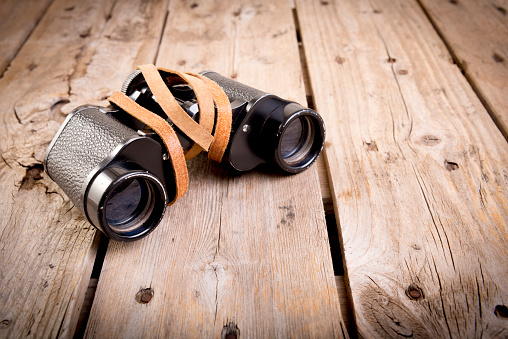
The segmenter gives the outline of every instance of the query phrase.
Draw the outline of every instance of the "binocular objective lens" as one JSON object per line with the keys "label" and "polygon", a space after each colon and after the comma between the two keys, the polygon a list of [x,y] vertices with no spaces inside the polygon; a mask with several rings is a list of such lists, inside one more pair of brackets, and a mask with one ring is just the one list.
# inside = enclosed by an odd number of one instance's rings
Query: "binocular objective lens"
{"label": "binocular objective lens", "polygon": [[133,231],[140,227],[145,223],[152,213],[154,206],[153,188],[151,183],[143,179],[137,179],[133,179],[124,181],[115,187],[110,194],[105,205],[105,214],[106,220],[112,230],[117,233],[128,233]]}
{"label": "binocular objective lens", "polygon": [[314,124],[310,117],[306,116],[300,116],[289,123],[283,131],[280,142],[280,150],[282,158],[289,166],[297,166],[307,161],[308,157],[313,145],[315,137],[315,131]]}

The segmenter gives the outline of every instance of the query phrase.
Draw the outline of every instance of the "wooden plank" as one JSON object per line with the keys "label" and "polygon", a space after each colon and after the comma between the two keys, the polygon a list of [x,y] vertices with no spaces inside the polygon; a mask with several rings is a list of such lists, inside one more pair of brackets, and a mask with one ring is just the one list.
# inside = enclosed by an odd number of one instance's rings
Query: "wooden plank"
{"label": "wooden plank", "polygon": [[331,174],[332,191],[342,242],[347,283],[351,293],[355,320],[360,336],[369,338],[386,337],[505,337],[508,333],[506,315],[508,295],[506,280],[508,268],[507,198],[507,144],[456,65],[417,3],[405,1],[316,1],[297,0],[297,9],[317,109],[323,113],[328,129],[325,158]]}
{"label": "wooden plank", "polygon": [[472,0],[449,1],[445,2],[434,0],[419,0],[425,10],[451,51],[454,58],[461,68],[505,137],[508,138],[508,102],[506,98],[508,91],[508,1],[502,0],[490,0],[486,1]]}
{"label": "wooden plank", "polygon": [[[46,14],[0,80],[0,92],[3,98],[0,104],[1,119],[0,168],[0,287],[0,336],[18,337],[27,335],[43,337],[72,336],[80,313],[98,245],[95,230],[73,206],[63,192],[42,172],[42,163],[46,148],[65,116],[61,111],[65,103],[75,108],[81,95],[93,102],[101,102],[103,94],[119,87],[122,82],[111,76],[114,72],[105,72],[99,63],[106,62],[120,73],[126,74],[143,54],[147,63],[153,60],[159,40],[158,35],[151,40],[148,34],[159,29],[160,37],[167,3],[161,2],[138,4],[132,1],[114,5],[113,1],[78,1],[58,0],[51,5]],[[126,31],[125,10],[137,13],[137,28]],[[128,40],[140,41],[136,46],[129,42],[120,47],[122,39],[115,36],[114,31],[118,36],[129,33]],[[150,56],[143,48],[152,43]],[[102,39],[110,40],[106,49]],[[110,38],[103,36],[103,32],[110,32]],[[140,34],[149,37],[141,42]],[[122,63],[129,59],[129,64]]]}
{"label": "wooden plank", "polygon": [[12,0],[3,0],[0,4],[0,76],[1,76],[39,21],[44,14],[52,0],[30,0],[26,1]]}
{"label": "wooden plank", "polygon": [[[229,334],[250,337],[287,337],[291,336],[338,337],[342,335],[339,304],[334,279],[316,167],[295,176],[285,176],[255,172],[234,176],[218,164],[209,162],[203,155],[189,162],[191,183],[187,195],[175,205],[168,209],[162,223],[149,237],[133,243],[112,242],[106,256],[85,335],[89,337],[224,337]],[[158,65],[193,71],[212,69],[251,85],[300,101],[305,100],[292,14],[286,1],[231,1],[172,1],[164,36],[157,61]]]}

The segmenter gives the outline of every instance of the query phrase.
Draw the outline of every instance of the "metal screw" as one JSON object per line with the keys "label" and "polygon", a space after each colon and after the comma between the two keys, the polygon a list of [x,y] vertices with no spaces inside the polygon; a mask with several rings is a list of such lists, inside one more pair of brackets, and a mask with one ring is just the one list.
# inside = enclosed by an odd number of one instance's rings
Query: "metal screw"
{"label": "metal screw", "polygon": [[424,296],[423,291],[417,286],[412,284],[407,288],[406,293],[406,295],[412,300],[418,300],[425,297]]}
{"label": "metal screw", "polygon": [[151,288],[145,288],[147,289],[142,289],[139,291],[137,293],[135,298],[138,303],[145,304],[149,303],[153,297],[154,293],[153,289]]}
{"label": "metal screw", "polygon": [[245,124],[244,126],[243,124],[242,131],[246,133],[250,131],[251,127],[247,124]]}

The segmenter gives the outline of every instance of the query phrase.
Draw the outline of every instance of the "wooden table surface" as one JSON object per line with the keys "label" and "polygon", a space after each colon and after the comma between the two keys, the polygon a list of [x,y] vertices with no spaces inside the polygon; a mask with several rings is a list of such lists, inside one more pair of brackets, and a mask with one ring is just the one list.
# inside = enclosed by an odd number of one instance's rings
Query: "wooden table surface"
{"label": "wooden table surface", "polygon": [[[508,338],[508,142],[508,2],[504,0],[259,0],[255,1],[155,0],[2,0],[0,8],[0,337],[215,337],[220,338],[309,337],[454,337]],[[59,187],[42,170],[45,149],[68,113],[75,107],[84,103],[102,105],[137,65],[147,63],[192,72],[210,69],[249,85],[313,107],[325,118],[327,135],[324,151],[317,165],[298,175],[284,176],[261,171],[234,175],[202,155],[188,162],[191,183],[187,195],[168,210],[162,222],[150,236],[132,243],[109,241],[88,223]]]}

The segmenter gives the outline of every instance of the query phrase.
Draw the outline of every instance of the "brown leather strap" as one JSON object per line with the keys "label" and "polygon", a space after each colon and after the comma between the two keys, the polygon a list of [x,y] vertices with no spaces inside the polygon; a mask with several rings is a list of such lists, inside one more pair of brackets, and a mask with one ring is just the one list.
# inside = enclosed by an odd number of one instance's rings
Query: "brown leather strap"
{"label": "brown leather strap", "polygon": [[215,126],[214,140],[210,147],[208,155],[209,159],[219,162],[221,162],[229,141],[231,131],[232,119],[232,111],[229,99],[220,86],[210,79],[200,74],[186,73],[197,77],[203,81],[213,97],[217,111],[217,116]]}
{"label": "brown leather strap", "polygon": [[[151,65],[140,65],[140,69],[157,101],[168,117],[182,132],[195,142],[190,149],[185,152],[185,159],[191,159],[203,150],[209,151],[208,157],[215,161],[221,162],[229,142],[231,127],[231,107],[228,97],[216,83],[202,75],[190,73],[184,73]],[[190,86],[196,95],[200,111],[198,124],[181,108],[163,80],[159,71],[163,72],[166,82],[171,86],[177,84],[186,84]],[[215,120],[215,132],[213,136],[211,134],[213,130]],[[217,118],[215,119],[215,107],[217,111]]]}
{"label": "brown leather strap", "polygon": [[130,98],[120,92],[115,92],[108,100],[151,128],[160,136],[166,147],[172,164],[175,177],[176,189],[176,194],[174,199],[167,205],[172,205],[179,199],[184,196],[187,190],[189,181],[188,172],[182,147],[175,132],[169,123],[159,116],[146,109],[135,102]]}
{"label": "brown leather strap", "polygon": [[[200,114],[199,115],[199,124],[205,128],[211,136],[213,130],[215,115],[214,103],[212,95],[204,82],[200,79],[189,73],[182,73],[177,71],[159,67],[158,70],[164,72],[164,74],[170,76],[165,80],[170,84],[184,83],[190,86],[194,92],[195,95],[198,102]],[[203,149],[196,144],[193,144],[190,149],[185,152],[185,156],[187,160],[191,159],[200,153]],[[207,152],[209,149],[205,149]]]}
{"label": "brown leather strap", "polygon": [[[199,74],[185,73],[161,68],[157,68],[153,65],[140,65],[139,68],[155,98],[170,120],[195,143],[185,154],[175,132],[169,123],[158,115],[144,108],[125,95],[116,91],[108,100],[154,130],[162,139],[166,147],[172,163],[176,185],[176,194],[174,200],[168,204],[173,204],[186,193],[189,181],[187,168],[185,160],[193,157],[203,150],[209,151],[209,158],[216,161],[221,162],[229,141],[232,121],[231,106],[228,98],[220,86],[211,80]],[[186,84],[190,86],[196,95],[200,111],[199,118],[199,124],[184,111],[173,96],[160,74],[159,70],[169,77],[166,80],[169,85]],[[215,121],[215,131],[213,136],[214,123]]]}
{"label": "brown leather strap", "polygon": [[213,141],[212,133],[214,116],[212,114],[211,121],[209,112],[214,110],[213,105],[213,99],[200,80],[180,73],[180,72],[163,69],[161,71],[178,76],[191,86],[196,95],[200,109],[200,116],[203,121],[203,126],[199,124],[188,115],[180,106],[162,79],[158,70],[154,65],[143,65],[138,66],[155,98],[168,117],[180,130],[198,145],[202,149],[207,151]]}

